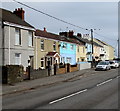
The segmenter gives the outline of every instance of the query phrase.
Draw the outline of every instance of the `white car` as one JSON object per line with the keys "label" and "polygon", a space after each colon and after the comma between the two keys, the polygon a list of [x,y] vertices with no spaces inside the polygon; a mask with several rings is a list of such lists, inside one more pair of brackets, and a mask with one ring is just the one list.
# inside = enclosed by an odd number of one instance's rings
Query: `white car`
{"label": "white car", "polygon": [[100,61],[96,67],[95,71],[96,70],[110,70],[111,69],[110,62],[108,61]]}
{"label": "white car", "polygon": [[111,68],[118,68],[119,66],[119,65],[118,61],[110,61],[110,64]]}

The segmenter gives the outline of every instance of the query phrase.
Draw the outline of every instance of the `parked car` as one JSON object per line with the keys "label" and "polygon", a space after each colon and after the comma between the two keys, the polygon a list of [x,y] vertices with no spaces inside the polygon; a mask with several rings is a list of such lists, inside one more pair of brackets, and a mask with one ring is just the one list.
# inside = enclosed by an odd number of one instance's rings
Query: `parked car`
{"label": "parked car", "polygon": [[110,64],[111,68],[118,68],[119,66],[119,62],[115,60],[114,61],[110,61]]}
{"label": "parked car", "polygon": [[110,62],[108,61],[100,61],[96,67],[95,71],[96,70],[110,70],[111,69]]}

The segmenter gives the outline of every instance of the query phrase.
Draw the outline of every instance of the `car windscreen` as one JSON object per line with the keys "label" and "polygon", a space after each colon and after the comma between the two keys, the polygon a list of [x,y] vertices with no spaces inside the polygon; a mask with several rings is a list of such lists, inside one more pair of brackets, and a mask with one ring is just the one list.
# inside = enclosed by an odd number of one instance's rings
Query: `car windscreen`
{"label": "car windscreen", "polygon": [[98,65],[108,65],[110,63],[106,62],[99,62]]}
{"label": "car windscreen", "polygon": [[110,62],[110,64],[113,64],[115,62]]}

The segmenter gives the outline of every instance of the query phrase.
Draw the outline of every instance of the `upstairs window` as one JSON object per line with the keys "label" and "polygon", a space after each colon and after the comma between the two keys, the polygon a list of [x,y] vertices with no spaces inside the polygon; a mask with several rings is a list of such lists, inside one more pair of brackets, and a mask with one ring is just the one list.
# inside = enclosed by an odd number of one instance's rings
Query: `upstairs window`
{"label": "upstairs window", "polygon": [[28,46],[33,46],[33,34],[30,30],[28,33],[29,36],[28,39],[29,37],[28,42]]}
{"label": "upstairs window", "polygon": [[67,49],[67,43],[63,43],[63,49]]}
{"label": "upstairs window", "polygon": [[74,45],[72,45],[70,47],[72,51],[74,49]]}
{"label": "upstairs window", "polygon": [[21,33],[19,28],[15,28],[15,45],[21,45]]}
{"label": "upstairs window", "polygon": [[79,47],[78,45],[77,50],[79,53]]}
{"label": "upstairs window", "polygon": [[44,50],[44,40],[41,40],[41,50]]}
{"label": "upstairs window", "polygon": [[53,50],[56,51],[56,42],[54,42],[53,45]]}

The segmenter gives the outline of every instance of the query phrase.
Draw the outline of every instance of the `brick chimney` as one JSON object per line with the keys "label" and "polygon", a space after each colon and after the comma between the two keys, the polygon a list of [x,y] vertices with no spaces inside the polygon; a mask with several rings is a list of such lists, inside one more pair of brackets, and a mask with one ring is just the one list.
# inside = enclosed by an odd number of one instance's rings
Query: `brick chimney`
{"label": "brick chimney", "polygon": [[74,30],[70,31],[69,29],[69,37],[73,37],[74,32],[72,31]]}
{"label": "brick chimney", "polygon": [[21,8],[17,8],[19,9],[14,9],[16,10],[12,13],[14,14],[21,18],[23,21],[24,19],[24,15],[25,11]]}
{"label": "brick chimney", "polygon": [[81,33],[77,33],[78,38],[79,37],[82,37],[82,34]]}
{"label": "brick chimney", "polygon": [[45,26],[44,28],[44,32],[47,32]]}

